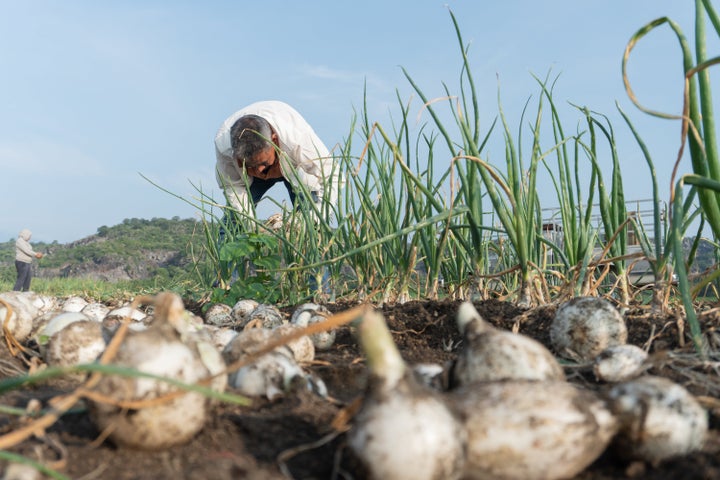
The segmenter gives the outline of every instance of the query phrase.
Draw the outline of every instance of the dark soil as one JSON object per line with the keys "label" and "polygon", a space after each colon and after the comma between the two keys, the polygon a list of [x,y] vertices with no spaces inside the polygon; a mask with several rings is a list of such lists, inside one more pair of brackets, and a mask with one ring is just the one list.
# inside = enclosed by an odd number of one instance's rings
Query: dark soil
{"label": "dark soil", "polygon": [[[307,367],[322,378],[329,388],[330,400],[302,390],[272,402],[256,398],[250,407],[216,404],[205,428],[188,444],[158,452],[144,452],[119,448],[98,439],[99,434],[80,405],[34,437],[12,446],[8,449],[51,466],[64,476],[74,479],[269,479],[284,478],[307,479],[364,479],[363,471],[344,446],[344,433],[333,428],[334,419],[363,394],[366,377],[364,360],[350,327],[341,327],[334,347],[329,351],[317,353],[317,361]],[[694,355],[687,326],[672,314],[649,315],[646,310],[636,309],[626,315],[630,343],[649,348],[656,362],[650,373],[667,376],[682,384],[700,399],[710,412],[710,435],[703,451],[657,465],[623,462],[608,451],[577,478],[585,480],[638,478],[647,479],[720,479],[720,414],[718,362],[702,362]],[[423,301],[382,307],[383,312],[407,363],[439,363],[445,365],[455,357],[459,339],[454,318],[459,302],[435,302]],[[501,328],[517,330],[549,346],[549,325],[556,309],[550,306],[526,311],[504,302],[489,300],[475,304],[488,321]],[[46,406],[49,399],[63,392],[60,384],[41,384],[5,394],[0,400],[2,406],[12,405],[24,408],[30,398],[36,398]],[[703,333],[717,352],[720,327],[720,317],[709,309],[701,318]],[[0,412],[0,436],[15,431],[23,421]],[[567,369],[569,380],[597,388],[590,373],[576,369]],[[335,312],[351,308],[347,303],[327,306]],[[7,359],[0,366],[7,371]],[[8,463],[0,459],[3,470]]]}

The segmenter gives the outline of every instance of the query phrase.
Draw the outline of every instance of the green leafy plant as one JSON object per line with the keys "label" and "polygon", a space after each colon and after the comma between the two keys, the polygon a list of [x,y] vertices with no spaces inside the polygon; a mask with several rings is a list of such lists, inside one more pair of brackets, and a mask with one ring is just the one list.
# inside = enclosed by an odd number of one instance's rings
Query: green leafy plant
{"label": "green leafy plant", "polygon": [[275,303],[279,301],[281,292],[278,283],[278,277],[276,273],[281,268],[281,257],[278,251],[279,242],[275,236],[259,233],[241,233],[234,237],[233,241],[223,244],[219,251],[219,260],[221,264],[221,286],[214,289],[211,300],[217,302],[223,302],[232,305],[240,299],[254,299],[260,302]]}

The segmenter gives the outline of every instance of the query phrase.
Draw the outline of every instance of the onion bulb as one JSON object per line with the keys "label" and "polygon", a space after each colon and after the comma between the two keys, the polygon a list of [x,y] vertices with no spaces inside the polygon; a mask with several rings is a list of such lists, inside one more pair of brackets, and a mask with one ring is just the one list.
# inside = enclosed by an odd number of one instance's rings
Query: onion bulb
{"label": "onion bulb", "polygon": [[[49,366],[70,366],[90,363],[94,362],[105,349],[106,345],[103,335],[101,322],[89,319],[72,322],[51,335],[44,350],[44,358]],[[69,375],[71,379],[82,380],[87,375],[83,371]],[[67,312],[68,315],[78,315],[75,313]]]}
{"label": "onion bulb", "polygon": [[481,381],[512,379],[547,380],[564,380],[565,376],[562,368],[550,351],[538,341],[524,335],[498,329],[486,322],[470,302],[464,302],[460,305],[457,315],[458,328],[463,336],[463,342],[452,369],[451,386],[455,387]]}
{"label": "onion bulb", "polygon": [[[23,342],[28,339],[33,329],[33,321],[40,313],[36,303],[37,295],[33,292],[23,292],[14,291],[10,292],[0,293],[0,298],[3,303],[0,303],[0,336],[4,336],[5,329],[19,342]],[[11,307],[9,311],[5,304]]]}
{"label": "onion bulb", "polygon": [[[306,381],[306,375],[294,358],[292,350],[285,344],[228,373],[228,379],[229,385],[241,393],[248,396],[264,396],[269,399],[273,400],[284,395],[291,387],[296,379]],[[222,352],[225,362],[230,365],[262,350],[272,338],[272,331],[264,328],[250,328],[244,330],[228,343]]]}
{"label": "onion bulb", "polygon": [[648,357],[648,353],[640,347],[630,344],[625,344],[609,347],[601,352],[593,361],[593,371],[597,380],[605,382],[618,382],[628,380],[643,373],[646,368],[645,363]]}
{"label": "onion bulb", "polygon": [[[323,322],[331,313],[326,307],[312,303],[305,303],[296,308],[290,319],[290,323],[303,327],[305,327],[313,323]],[[310,335],[312,341],[316,350],[321,351],[327,350],[334,344],[336,336],[335,330],[320,332]]]}
{"label": "onion bulb", "polygon": [[[202,429],[206,420],[208,399],[200,393],[180,390],[181,394],[156,403],[135,408],[124,408],[121,402],[132,402],[156,399],[167,394],[178,392],[178,388],[166,382],[150,378],[113,375],[104,375],[94,389],[100,394],[113,399],[112,403],[96,399],[89,400],[90,417],[99,429],[109,431],[109,439],[117,445],[146,450],[158,450],[187,442]],[[128,331],[112,361],[114,365],[131,368],[143,372],[193,384],[205,379],[213,373],[203,361],[196,345],[190,342],[184,343],[173,323],[184,323],[185,312],[181,299],[173,293],[161,293],[155,299],[155,318],[151,326],[142,331]]]}
{"label": "onion bulb", "polygon": [[620,420],[621,428],[614,441],[614,445],[621,456],[634,460],[640,460],[656,463],[674,457],[685,455],[702,448],[707,434],[708,426],[708,413],[685,388],[666,378],[648,375],[611,386],[607,393],[612,408]]}
{"label": "onion bulb", "polygon": [[571,478],[582,471],[603,453],[617,429],[617,421],[603,400],[594,394],[563,381],[549,381],[510,380],[475,383],[447,393],[449,405],[463,419],[467,437],[467,451],[464,478],[477,479],[549,480]]}
{"label": "onion bulb", "polygon": [[458,421],[449,410],[438,393],[416,381],[411,370],[402,359],[381,314],[373,311],[366,313],[358,327],[359,339],[367,360],[370,375],[362,406],[348,435],[348,445],[367,470],[370,478],[393,480],[409,479],[416,480],[460,479],[463,463],[464,433]]}
{"label": "onion bulb", "polygon": [[578,361],[591,361],[604,350],[609,347],[627,343],[627,330],[623,316],[609,301],[602,298],[589,297],[577,297],[566,302],[559,307],[551,324],[550,330],[551,344],[558,354],[570,359]]}

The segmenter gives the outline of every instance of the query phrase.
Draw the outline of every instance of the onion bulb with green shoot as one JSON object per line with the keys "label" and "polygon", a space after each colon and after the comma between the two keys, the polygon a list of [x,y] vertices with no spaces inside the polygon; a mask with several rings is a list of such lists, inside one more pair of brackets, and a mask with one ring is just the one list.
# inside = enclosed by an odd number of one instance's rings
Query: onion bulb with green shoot
{"label": "onion bulb with green shoot", "polygon": [[[150,378],[104,374],[95,387],[97,393],[112,400],[108,403],[100,397],[89,400],[89,410],[91,419],[101,431],[108,431],[110,440],[117,445],[146,450],[159,450],[187,442],[203,428],[207,414],[208,397],[198,392],[182,390],[167,382]],[[215,347],[200,350],[194,339],[182,340],[184,333],[177,330],[186,328],[186,314],[181,298],[171,292],[157,294],[155,302],[155,318],[151,326],[142,331],[128,331],[111,361],[114,365],[190,384],[206,381],[225,366],[219,354],[209,355]],[[127,408],[124,404],[158,399],[169,394],[177,394],[156,403]],[[221,377],[222,382],[213,382],[214,388],[223,389],[226,379]]]}
{"label": "onion bulb with green shoot", "polygon": [[479,381],[513,379],[544,380],[566,380],[563,369],[549,350],[539,342],[529,337],[495,328],[483,319],[472,303],[463,301],[457,312],[457,322],[459,330],[463,337],[463,342],[454,365],[452,367],[451,388]]}
{"label": "onion bulb with green shoot", "polygon": [[617,421],[605,402],[598,396],[564,381],[506,380],[473,383],[447,393],[448,404],[462,420],[468,438],[464,479],[548,480],[572,478],[586,468],[605,451],[617,429]]}
{"label": "onion bulb with green shoot", "polygon": [[412,371],[403,360],[382,315],[374,311],[366,311],[357,328],[360,343],[365,355],[370,375],[362,405],[348,434],[348,445],[367,470],[370,478],[388,480],[433,480],[456,479],[461,477],[463,465],[464,433],[460,423],[447,407],[438,393],[416,381]]}

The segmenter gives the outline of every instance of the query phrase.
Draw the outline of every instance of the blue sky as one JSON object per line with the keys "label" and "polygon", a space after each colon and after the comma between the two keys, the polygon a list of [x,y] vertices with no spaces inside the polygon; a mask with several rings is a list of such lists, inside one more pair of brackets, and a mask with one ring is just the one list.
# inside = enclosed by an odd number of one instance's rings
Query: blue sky
{"label": "blue sky", "polygon": [[[141,174],[184,198],[198,196],[194,185],[221,200],[214,178],[213,136],[224,119],[238,109],[257,100],[278,99],[290,103],[303,114],[330,148],[347,137],[353,112],[361,109],[365,82],[370,118],[388,125],[390,115],[398,115],[396,91],[408,102],[414,95],[400,67],[404,67],[430,98],[444,95],[443,82],[458,94],[461,58],[448,7],[456,15],[466,44],[486,128],[497,113],[498,84],[505,112],[516,128],[524,102],[539,91],[532,75],[559,75],[554,98],[563,108],[564,120],[572,132],[581,118],[567,103],[571,102],[608,115],[617,131],[627,199],[649,198],[651,189],[645,162],[616,111],[616,101],[630,114],[653,153],[665,198],[679,141],[679,123],[649,118],[631,105],[623,89],[620,67],[623,50],[631,35],[642,25],[660,16],[671,16],[691,37],[693,30],[693,2],[674,0],[613,0],[602,2],[508,0],[504,2],[412,0],[320,1],[132,1],[30,0],[4,3],[0,24],[0,168],[2,172],[0,239],[14,239],[21,228],[33,230],[33,241],[74,241],[95,233],[98,227],[114,225],[127,218],[198,217],[197,209],[151,185]],[[682,88],[679,49],[665,26],[637,45],[629,73],[639,100],[656,109],[676,113],[681,109]],[[504,159],[501,145],[487,152],[491,161]],[[411,103],[412,119],[420,113],[421,104],[416,97]]]}

